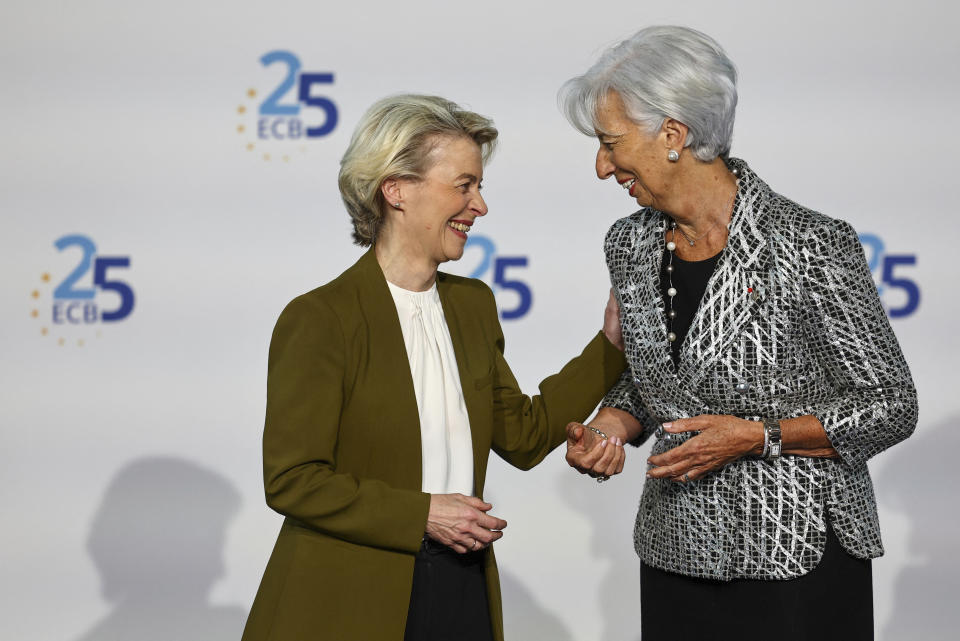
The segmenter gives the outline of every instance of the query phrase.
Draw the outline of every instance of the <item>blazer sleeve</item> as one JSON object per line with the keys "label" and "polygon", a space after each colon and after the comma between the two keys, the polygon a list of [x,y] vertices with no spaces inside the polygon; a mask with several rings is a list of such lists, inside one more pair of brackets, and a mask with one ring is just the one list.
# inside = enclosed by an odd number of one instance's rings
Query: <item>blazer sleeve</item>
{"label": "blazer sleeve", "polygon": [[524,470],[532,468],[557,446],[566,440],[566,426],[570,421],[584,421],[596,407],[606,391],[616,382],[626,365],[623,354],[609,342],[601,331],[589,342],[580,355],[567,363],[558,373],[543,380],[539,386],[540,394],[532,397],[523,394],[504,357],[504,339],[491,292],[488,308],[492,311],[495,341],[493,393],[494,409],[493,416],[492,449],[511,465]]}
{"label": "blazer sleeve", "polygon": [[621,410],[630,414],[642,424],[642,432],[630,442],[631,445],[640,446],[649,438],[660,425],[647,411],[644,406],[634,383],[631,369],[627,368],[620,377],[616,384],[607,392],[600,404],[601,407],[609,407]]}
{"label": "blazer sleeve", "polygon": [[852,466],[864,465],[868,459],[909,436],[915,428],[918,410],[917,393],[908,367],[880,300],[856,232],[847,222],[832,219],[809,232],[800,245],[805,268],[803,286],[806,319],[804,325],[808,341],[838,393],[814,405],[813,414],[820,420],[831,443],[843,461]]}
{"label": "blazer sleeve", "polygon": [[[619,292],[625,281],[625,266],[633,264],[636,259],[634,254],[637,235],[634,215],[615,222],[607,232],[604,242],[604,252],[612,286],[619,303]],[[601,407],[609,407],[627,412],[639,421],[643,427],[642,432],[629,444],[638,446],[647,440],[659,426],[659,422],[648,413],[633,381],[632,369],[628,366],[615,385],[609,390],[600,404]]]}
{"label": "blazer sleeve", "polygon": [[429,508],[430,495],[417,491],[395,488],[380,480],[358,478],[349,474],[337,473],[336,458],[341,411],[343,407],[346,363],[344,335],[336,313],[320,298],[303,296],[290,303],[280,316],[272,337],[268,362],[267,407],[263,441],[263,455],[266,502],[275,511],[321,532],[358,544],[416,552],[422,539]]}

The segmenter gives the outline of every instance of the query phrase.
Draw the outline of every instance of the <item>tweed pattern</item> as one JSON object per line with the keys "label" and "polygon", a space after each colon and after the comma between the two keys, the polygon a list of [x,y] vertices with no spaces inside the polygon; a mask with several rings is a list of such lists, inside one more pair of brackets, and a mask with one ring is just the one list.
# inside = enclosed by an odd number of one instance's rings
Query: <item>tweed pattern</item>
{"label": "tweed pattern", "polygon": [[637,442],[654,436],[653,454],[661,453],[690,439],[694,434],[669,435],[658,426],[668,420],[705,414],[729,414],[743,418],[817,416],[840,457],[836,459],[785,456],[772,463],[753,457],[743,458],[688,485],[660,479],[646,479],[635,525],[635,549],[644,562],[665,570],[708,579],[787,579],[805,574],[817,565],[825,545],[828,519],[845,549],[857,558],[875,558],[883,553],[873,489],[866,460],[910,435],[917,421],[916,391],[907,365],[880,301],[856,233],[848,223],[811,211],[775,193],[739,159],[728,160],[740,177],[728,238],[674,366],[670,354],[659,276],[668,216],[648,207],[616,222],[606,236],[605,250],[613,288],[620,304],[628,369],[601,404],[633,413],[645,427]]}

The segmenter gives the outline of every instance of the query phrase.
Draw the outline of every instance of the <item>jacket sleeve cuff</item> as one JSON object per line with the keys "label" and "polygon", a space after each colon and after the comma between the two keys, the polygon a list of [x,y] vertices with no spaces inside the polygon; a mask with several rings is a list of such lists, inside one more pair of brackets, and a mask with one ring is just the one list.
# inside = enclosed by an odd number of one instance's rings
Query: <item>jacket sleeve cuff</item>
{"label": "jacket sleeve cuff", "polygon": [[835,400],[815,408],[811,412],[821,423],[829,441],[844,463],[854,467],[864,465],[870,458],[910,436],[917,422],[916,389],[912,386],[870,389],[869,399],[865,393]]}

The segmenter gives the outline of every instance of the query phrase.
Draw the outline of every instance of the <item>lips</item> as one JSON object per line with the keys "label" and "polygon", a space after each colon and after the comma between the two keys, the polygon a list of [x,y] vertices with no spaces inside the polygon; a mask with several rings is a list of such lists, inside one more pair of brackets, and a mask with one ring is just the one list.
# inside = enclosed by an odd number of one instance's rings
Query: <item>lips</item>
{"label": "lips", "polygon": [[467,238],[467,234],[470,230],[473,221],[467,221],[451,220],[447,222],[447,226],[452,229],[455,234],[465,239]]}
{"label": "lips", "polygon": [[622,187],[627,190],[630,195],[633,196],[632,189],[636,182],[636,178],[631,178],[626,181],[621,183]]}

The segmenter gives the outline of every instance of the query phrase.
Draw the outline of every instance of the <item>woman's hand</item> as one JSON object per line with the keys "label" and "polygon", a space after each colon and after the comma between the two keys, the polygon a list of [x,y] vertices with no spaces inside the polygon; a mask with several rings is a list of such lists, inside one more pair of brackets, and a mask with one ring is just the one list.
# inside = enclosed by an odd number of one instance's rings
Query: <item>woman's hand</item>
{"label": "woman's hand", "polygon": [[618,349],[622,352],[624,348],[620,318],[620,309],[612,288],[611,288],[604,314],[604,322],[603,331],[608,340]]}
{"label": "woman's hand", "polygon": [[673,434],[695,431],[701,432],[681,445],[661,454],[649,458],[647,462],[656,467],[647,472],[647,477],[670,479],[680,482],[686,482],[696,480],[748,454],[762,454],[764,435],[762,423],[725,415],[702,415],[696,417],[681,419],[663,425],[666,432]]}
{"label": "woman's hand", "polygon": [[507,525],[506,521],[486,514],[493,506],[476,497],[459,494],[432,494],[425,533],[432,539],[446,545],[460,554],[483,549],[503,536],[502,531]]}
{"label": "woman's hand", "polygon": [[614,436],[605,439],[589,428],[579,423],[572,422],[567,425],[567,448],[566,459],[569,465],[582,473],[597,478],[609,477],[622,472],[625,460],[625,453],[622,439]]}

